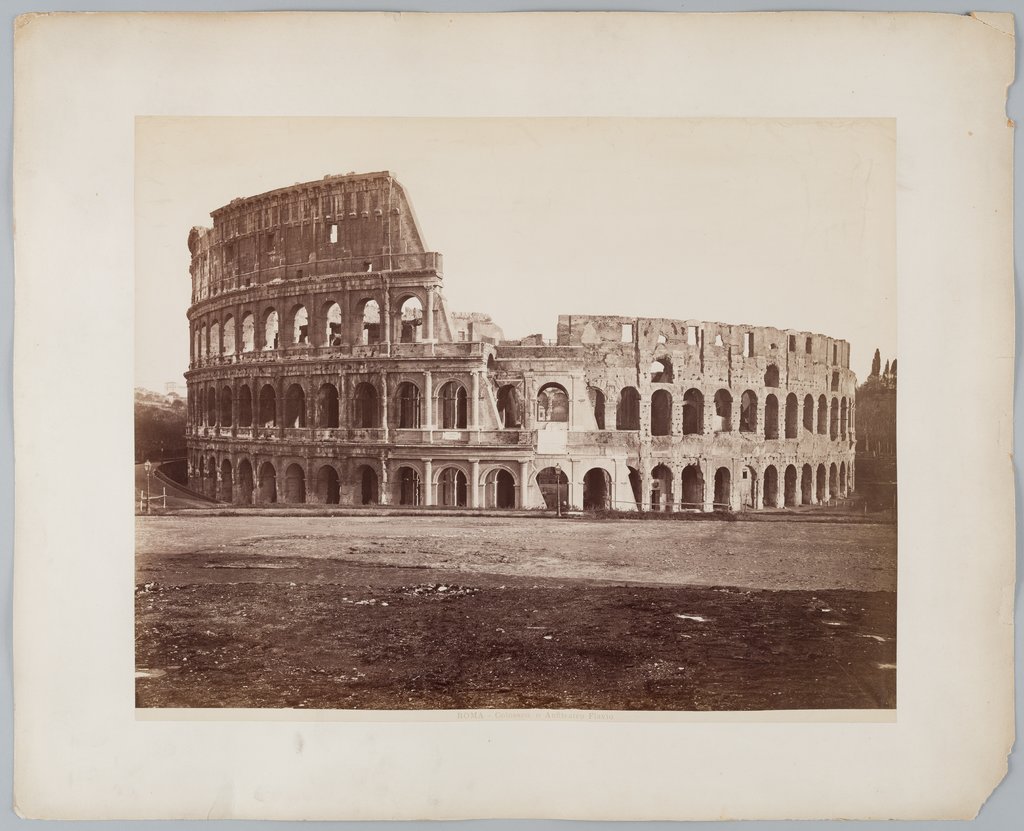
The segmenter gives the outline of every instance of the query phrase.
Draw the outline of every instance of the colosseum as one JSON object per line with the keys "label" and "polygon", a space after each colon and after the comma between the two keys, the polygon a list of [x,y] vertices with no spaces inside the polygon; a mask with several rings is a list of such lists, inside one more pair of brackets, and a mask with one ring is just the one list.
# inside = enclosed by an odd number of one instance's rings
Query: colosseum
{"label": "colosseum", "polygon": [[442,292],[442,256],[427,250],[408,196],[390,172],[333,176],[236,200],[212,212],[212,228],[193,228],[188,239],[191,263],[188,473],[190,486],[218,500],[242,505],[284,503],[653,511],[734,511],[816,505],[846,496],[854,488],[855,387],[848,342],[808,332],[684,319],[560,315],[554,342],[537,335],[509,340],[489,315],[451,311]]}

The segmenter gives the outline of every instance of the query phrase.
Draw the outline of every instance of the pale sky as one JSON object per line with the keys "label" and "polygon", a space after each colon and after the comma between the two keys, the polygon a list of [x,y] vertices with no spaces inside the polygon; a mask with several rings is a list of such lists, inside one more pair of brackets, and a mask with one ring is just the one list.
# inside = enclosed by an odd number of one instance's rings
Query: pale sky
{"label": "pale sky", "polygon": [[333,174],[390,170],[406,188],[428,249],[444,254],[444,293],[450,310],[488,312],[511,339],[538,332],[554,338],[558,314],[599,314],[695,319],[806,330],[849,340],[853,371],[865,379],[876,346],[885,359],[896,356],[895,261],[895,125],[892,120],[616,119],[138,118],[136,125],[136,385],[162,391],[165,381],[181,381],[188,362],[189,253],[186,242],[191,226],[213,224],[208,213],[233,199]]}

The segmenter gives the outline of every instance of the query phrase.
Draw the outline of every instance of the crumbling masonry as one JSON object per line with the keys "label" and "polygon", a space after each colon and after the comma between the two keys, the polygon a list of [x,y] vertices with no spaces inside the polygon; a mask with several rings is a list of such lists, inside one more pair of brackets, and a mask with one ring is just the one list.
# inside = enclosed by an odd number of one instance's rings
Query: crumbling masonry
{"label": "crumbling masonry", "polygon": [[188,434],[190,486],[222,501],[246,505],[279,502],[524,508],[566,506],[599,510],[733,510],[818,504],[850,493],[854,486],[855,377],[849,368],[849,343],[819,334],[699,321],[599,316],[559,316],[555,343],[536,336],[509,341],[487,315],[450,312],[442,292],[442,256],[426,250],[407,193],[389,172],[330,177],[234,201],[213,212],[213,228],[193,228],[189,236],[192,285]]}

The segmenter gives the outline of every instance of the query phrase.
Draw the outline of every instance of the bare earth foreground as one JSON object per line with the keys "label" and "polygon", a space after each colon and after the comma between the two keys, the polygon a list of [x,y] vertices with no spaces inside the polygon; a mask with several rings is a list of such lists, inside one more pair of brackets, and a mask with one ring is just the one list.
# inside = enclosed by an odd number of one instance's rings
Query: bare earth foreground
{"label": "bare earth foreground", "polygon": [[256,707],[394,709],[503,707],[668,710],[725,710],[895,707],[896,528],[866,523],[609,521],[474,517],[380,517],[166,516],[137,518],[136,603],[136,699],[138,707]]}

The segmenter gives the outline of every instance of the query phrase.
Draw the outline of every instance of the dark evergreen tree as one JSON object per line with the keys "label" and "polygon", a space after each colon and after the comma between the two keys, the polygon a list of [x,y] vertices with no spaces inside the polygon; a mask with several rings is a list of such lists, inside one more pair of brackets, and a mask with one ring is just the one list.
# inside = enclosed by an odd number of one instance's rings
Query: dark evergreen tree
{"label": "dark evergreen tree", "polygon": [[876,348],[872,362],[870,377],[878,377],[881,367],[880,351]]}

